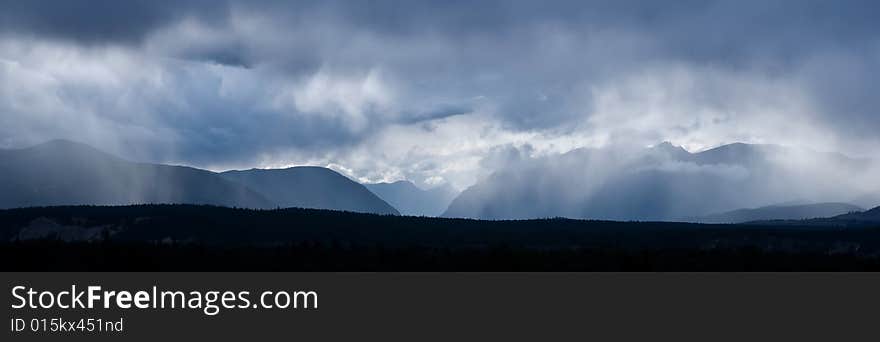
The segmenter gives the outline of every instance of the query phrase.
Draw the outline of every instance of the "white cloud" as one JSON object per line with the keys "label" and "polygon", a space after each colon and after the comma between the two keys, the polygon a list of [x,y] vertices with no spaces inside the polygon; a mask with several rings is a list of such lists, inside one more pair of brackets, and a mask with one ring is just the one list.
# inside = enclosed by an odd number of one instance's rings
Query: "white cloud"
{"label": "white cloud", "polygon": [[361,131],[367,128],[370,120],[383,120],[385,116],[394,115],[394,96],[392,91],[383,79],[378,69],[372,69],[362,75],[338,75],[326,69],[320,69],[304,82],[295,84],[289,87],[278,101],[282,106],[291,100],[296,112],[309,115],[317,115],[328,116],[341,119],[350,131]]}

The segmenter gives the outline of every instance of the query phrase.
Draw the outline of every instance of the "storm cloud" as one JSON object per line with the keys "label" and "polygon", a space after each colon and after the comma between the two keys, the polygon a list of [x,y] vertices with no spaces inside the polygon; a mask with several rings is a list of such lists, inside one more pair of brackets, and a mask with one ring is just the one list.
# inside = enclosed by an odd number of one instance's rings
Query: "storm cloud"
{"label": "storm cloud", "polygon": [[875,1],[503,1],[186,1],[0,1],[0,147],[21,147],[60,137],[85,142],[135,160],[169,162],[215,169],[309,165],[330,166],[362,181],[412,180],[421,185],[448,183],[463,189],[501,165],[489,161],[504,146],[526,147],[532,156],[559,154],[579,148],[625,145],[644,147],[666,140],[695,151],[732,142],[769,143],[841,152],[858,157],[877,157],[880,99],[875,95],[880,67],[880,28],[875,17],[880,7]]}

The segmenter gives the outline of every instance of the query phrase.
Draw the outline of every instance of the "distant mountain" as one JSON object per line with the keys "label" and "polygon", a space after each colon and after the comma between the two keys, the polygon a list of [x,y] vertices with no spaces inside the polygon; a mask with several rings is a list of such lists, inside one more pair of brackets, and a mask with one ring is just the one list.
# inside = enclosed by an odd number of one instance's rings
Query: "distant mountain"
{"label": "distant mountain", "polygon": [[391,183],[386,183],[364,184],[368,189],[399,210],[401,214],[413,216],[438,216],[442,214],[458,193],[448,185],[441,186],[426,190],[421,189],[411,182],[407,181],[399,181]]}
{"label": "distant mountain", "polygon": [[813,203],[827,201],[846,202],[858,193],[880,190],[880,183],[870,188],[865,184],[873,184],[872,161],[849,158],[843,155],[770,145],[730,144],[693,154],[668,142],[646,149],[622,149],[618,148],[578,149],[559,155],[515,160],[461,193],[442,216],[490,219],[514,219],[558,217],[622,220],[661,221],[680,220],[685,217],[697,217],[770,203],[780,203],[800,198]]}
{"label": "distant mountain", "polygon": [[317,167],[300,167],[278,170],[229,171],[221,174],[188,167],[130,162],[82,144],[63,140],[57,140],[30,148],[15,150],[0,150],[0,208],[86,204],[97,205],[114,205],[152,203],[208,204],[232,207],[259,208],[292,207],[315,208],[386,214],[399,214],[396,210],[361,185],[329,169]]}
{"label": "distant mountain", "polygon": [[872,208],[880,205],[880,192],[875,192],[877,193],[864,194],[853,199],[848,202],[864,207],[868,208]]}
{"label": "distant mountain", "polygon": [[0,150],[0,208],[81,204],[110,205],[148,203],[175,203],[208,204],[254,208],[274,207],[273,203],[258,193],[240,184],[227,180],[212,172],[188,167],[138,163],[126,161],[83,144],[61,140],[57,140],[29,148],[14,150]]}
{"label": "distant mountain", "polygon": [[321,167],[293,167],[285,169],[255,169],[240,171],[229,171],[221,173],[222,177],[249,187],[264,195],[273,202],[282,207],[292,207],[339,210],[370,213],[400,215],[396,209],[378,197],[364,186],[330,169]]}
{"label": "distant mountain", "polygon": [[732,143],[698,153],[690,154],[687,157],[701,165],[724,164],[733,164],[746,166],[762,164],[766,162],[768,158],[776,154],[784,153],[785,149],[781,146],[756,144]]}
{"label": "distant mountain", "polygon": [[832,218],[833,220],[844,221],[853,221],[871,223],[880,223],[880,207],[876,207],[867,211],[851,213],[837,216]]}
{"label": "distant mountain", "polygon": [[864,209],[857,206],[845,203],[819,203],[815,204],[795,205],[785,205],[769,206],[751,209],[741,209],[707,216],[695,219],[694,221],[704,223],[741,223],[764,220],[802,220],[806,219],[831,217],[845,214],[864,211]]}
{"label": "distant mountain", "polygon": [[838,228],[854,228],[875,227],[880,228],[880,207],[876,207],[866,211],[853,212],[830,217],[799,220],[765,220],[748,222],[751,225],[776,226],[818,227],[823,228],[831,227]]}

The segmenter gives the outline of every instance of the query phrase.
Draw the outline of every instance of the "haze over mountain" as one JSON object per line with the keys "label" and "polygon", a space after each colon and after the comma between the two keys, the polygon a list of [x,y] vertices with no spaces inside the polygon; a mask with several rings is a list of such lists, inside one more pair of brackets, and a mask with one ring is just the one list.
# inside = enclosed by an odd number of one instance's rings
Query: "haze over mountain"
{"label": "haze over mountain", "polygon": [[62,140],[56,140],[29,148],[14,150],[0,150],[0,208],[79,204],[109,205],[147,203],[175,203],[208,204],[254,208],[264,208],[275,207],[273,203],[260,194],[240,184],[227,180],[212,172],[188,167],[138,163],[126,161],[83,144]]}
{"label": "haze over mountain", "polygon": [[[534,157],[514,155],[503,161],[497,171],[457,196],[443,212],[453,193],[449,188],[422,190],[408,182],[362,185],[332,170],[319,167],[297,167],[285,169],[257,169],[219,173],[187,167],[129,162],[79,143],[57,140],[30,148],[17,150],[0,150],[0,208],[52,205],[79,204],[186,203],[258,208],[297,207],[341,210],[385,214],[400,213],[389,202],[400,207],[403,214],[432,216],[442,212],[444,216],[500,219],[562,216],[566,217],[623,220],[681,220],[721,213],[705,218],[711,222],[806,218],[832,216],[860,208],[831,202],[849,202],[858,197],[870,202],[870,194],[880,193],[875,164],[871,160],[853,159],[842,155],[769,145],[730,144],[694,154],[668,143],[645,149],[604,148],[600,149],[577,149],[564,154]],[[796,200],[820,205],[786,205],[725,213],[740,208],[753,208]]]}
{"label": "haze over mountain", "polygon": [[748,209],[742,209],[716,214],[694,219],[693,221],[704,223],[742,223],[763,220],[798,220],[818,218],[824,218],[863,211],[864,209],[854,205],[846,203],[817,203],[813,204],[793,205],[777,205]]}
{"label": "haze over mountain", "polygon": [[880,206],[880,193],[865,193],[855,198],[849,202],[859,206],[867,208],[871,208]]}
{"label": "haze over mountain", "polygon": [[798,199],[814,202],[847,202],[859,194],[879,191],[880,183],[876,182],[876,165],[868,160],[853,159],[839,154],[770,145],[729,144],[694,154],[667,142],[648,149],[613,147],[598,149],[577,149],[564,154],[535,157],[515,156],[503,162],[496,172],[466,190],[453,201],[443,216],[501,219],[563,216],[567,217],[624,220],[679,220],[742,208],[756,207]]}
{"label": "haze over mountain", "polygon": [[399,210],[401,214],[415,216],[439,216],[445,211],[450,203],[458,193],[447,184],[437,187],[425,190],[421,189],[411,182],[407,181],[399,181],[391,183],[384,183],[364,184],[368,189],[392,205]]}
{"label": "haze over mountain", "polygon": [[373,193],[364,186],[332,170],[321,167],[292,167],[284,169],[255,169],[240,171],[228,171],[220,174],[225,178],[245,185],[263,194],[273,202],[282,207],[292,207],[343,210],[347,211],[399,215],[398,211]]}
{"label": "haze over mountain", "polygon": [[189,167],[131,162],[100,151],[84,144],[62,140],[56,140],[29,148],[16,150],[0,150],[0,208],[81,204],[98,205],[112,205],[154,203],[210,204],[232,207],[259,208],[296,207],[328,209],[385,214],[398,214],[395,209],[377,197],[363,186],[329,169],[318,167],[301,167],[273,170],[232,171],[221,174]]}

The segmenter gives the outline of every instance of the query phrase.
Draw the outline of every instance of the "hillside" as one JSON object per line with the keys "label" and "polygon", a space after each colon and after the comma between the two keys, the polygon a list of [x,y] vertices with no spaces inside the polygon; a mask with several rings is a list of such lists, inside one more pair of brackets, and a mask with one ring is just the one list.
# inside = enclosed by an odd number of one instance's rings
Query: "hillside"
{"label": "hillside", "polygon": [[835,220],[848,221],[862,222],[871,223],[880,223],[880,207],[876,207],[866,211],[861,212],[857,212],[840,215],[832,218]]}
{"label": "hillside", "polygon": [[831,217],[854,212],[860,212],[865,209],[846,203],[818,203],[814,204],[794,205],[781,205],[771,206],[749,209],[741,209],[707,216],[695,219],[696,222],[711,223],[740,223],[763,220],[799,220]]}
{"label": "hillside", "polygon": [[0,208],[64,205],[116,205],[158,203],[204,204],[232,207],[259,208],[296,207],[331,209],[386,214],[397,214],[396,210],[361,185],[329,169],[317,167],[301,167],[279,170],[230,171],[221,174],[189,167],[130,162],[83,144],[61,140],[57,140],[29,148],[16,150],[0,150]]}
{"label": "hillside", "polygon": [[3,150],[0,154],[0,208],[59,205],[92,204],[111,205],[147,203],[179,203],[208,204],[254,208],[273,208],[273,203],[258,193],[237,183],[229,181],[212,172],[188,167],[129,162],[83,144],[61,140],[57,140],[29,148],[16,150]]}
{"label": "hillside", "polygon": [[330,169],[319,167],[293,167],[284,169],[255,169],[240,171],[229,171],[221,173],[222,177],[249,187],[264,195],[278,206],[283,207],[315,208],[370,213],[400,215],[396,209],[371,192],[364,186]]}

